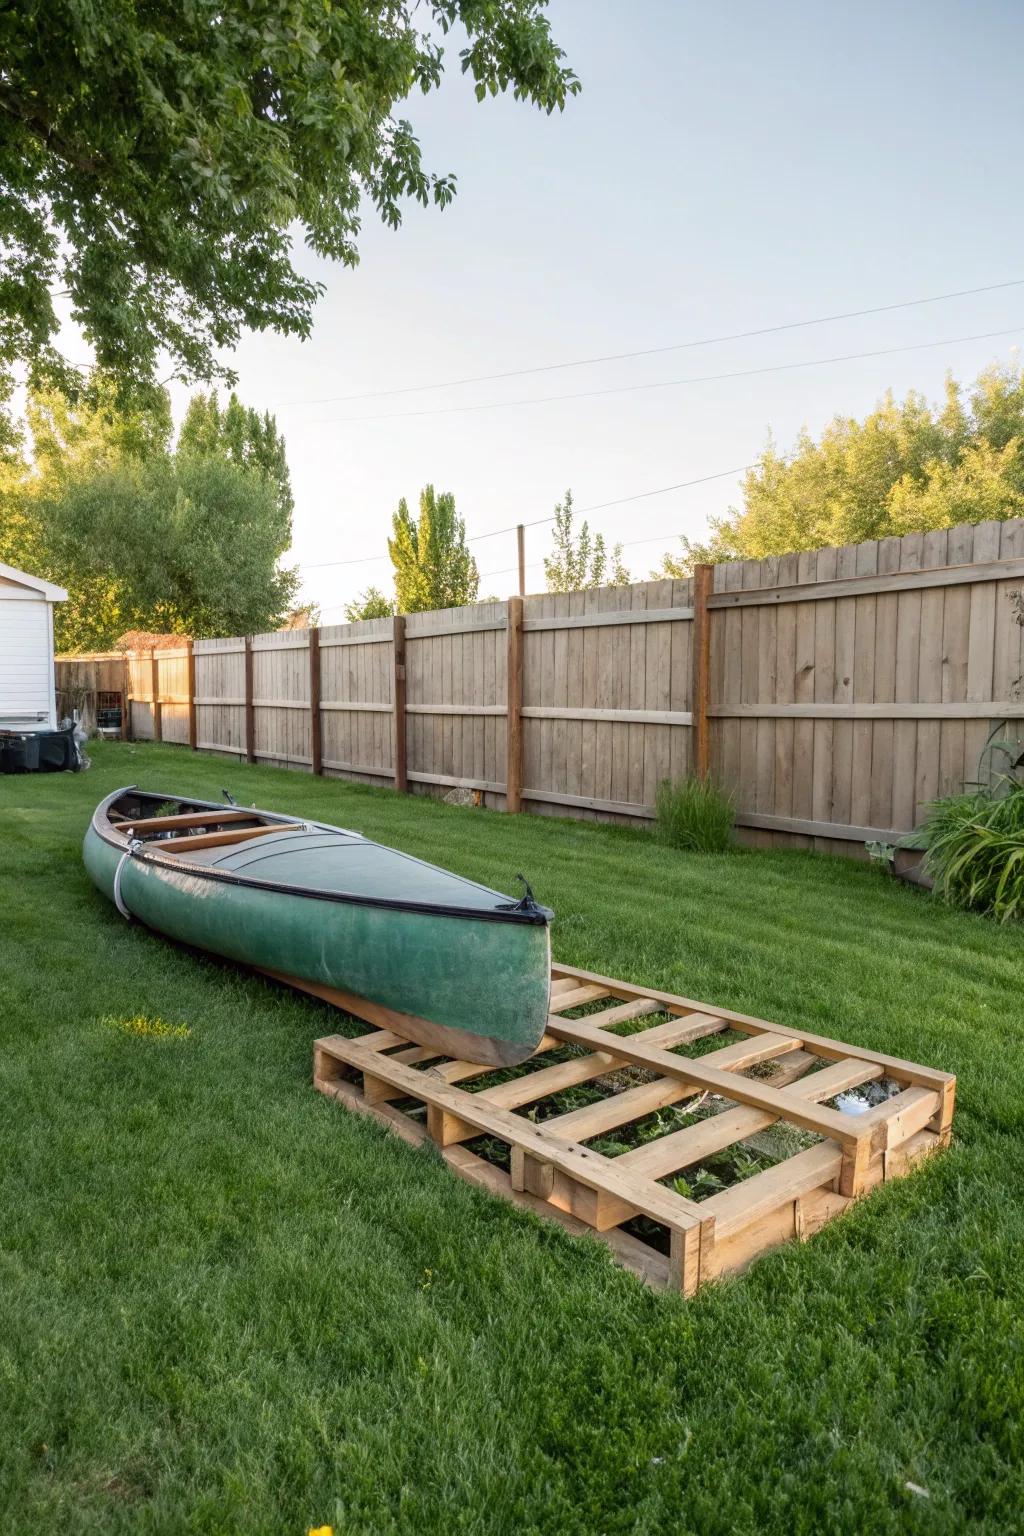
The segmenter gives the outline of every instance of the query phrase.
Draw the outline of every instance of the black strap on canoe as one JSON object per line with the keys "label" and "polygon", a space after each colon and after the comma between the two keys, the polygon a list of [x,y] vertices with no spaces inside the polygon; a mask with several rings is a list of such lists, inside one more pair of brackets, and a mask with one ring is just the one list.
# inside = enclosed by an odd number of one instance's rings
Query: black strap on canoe
{"label": "black strap on canoe", "polygon": [[524,893],[518,902],[501,904],[497,910],[516,912],[531,916],[540,913],[542,910],[536,901],[530,884],[522,873],[518,873],[516,879],[521,882],[524,888]]}

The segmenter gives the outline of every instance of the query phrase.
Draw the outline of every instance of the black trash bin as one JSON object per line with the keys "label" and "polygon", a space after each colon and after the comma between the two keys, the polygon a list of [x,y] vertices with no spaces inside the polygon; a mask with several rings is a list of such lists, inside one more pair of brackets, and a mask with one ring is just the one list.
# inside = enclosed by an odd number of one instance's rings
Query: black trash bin
{"label": "black trash bin", "polygon": [[38,771],[40,764],[40,748],[38,735],[32,734],[4,733],[0,738],[0,772],[11,774]]}
{"label": "black trash bin", "polygon": [[38,733],[40,771],[55,771],[76,770],[80,765],[76,744],[74,738],[74,725],[62,729]]}

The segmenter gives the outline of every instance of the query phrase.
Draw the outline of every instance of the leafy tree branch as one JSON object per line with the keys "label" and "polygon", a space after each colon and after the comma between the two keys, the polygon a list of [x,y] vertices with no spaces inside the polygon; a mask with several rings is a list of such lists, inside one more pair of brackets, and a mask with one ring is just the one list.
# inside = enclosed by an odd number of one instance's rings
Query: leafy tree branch
{"label": "leafy tree branch", "polygon": [[81,384],[56,350],[55,291],[63,290],[100,367],[124,392],[154,385],[159,356],[169,355],[175,375],[195,379],[234,378],[219,355],[235,346],[244,327],[306,337],[321,286],[296,270],[291,252],[294,231],[316,255],[352,266],[357,260],[362,203],[368,202],[387,225],[398,226],[406,201],[445,206],[455,193],[455,177],[426,171],[412,124],[395,109],[414,93],[436,89],[446,66],[443,42],[457,24],[466,34],[459,60],[480,98],[506,90],[550,113],[580,88],[550,32],[542,0],[389,0],[377,6],[354,0],[156,0],[142,7],[122,0],[25,0],[0,12],[0,389],[14,364],[23,364],[34,384]]}
{"label": "leafy tree branch", "polygon": [[782,455],[771,441],[744,480],[744,506],[711,523],[711,538],[701,543],[682,538],[680,553],[666,555],[656,577],[689,575],[694,563],[763,558],[790,552],[843,545],[993,519],[1000,520],[1024,516],[1024,368],[994,366],[984,370],[968,392],[948,377],[943,401],[936,407],[915,391],[899,402],[890,393],[862,420],[837,416],[816,440],[803,431],[792,454]]}

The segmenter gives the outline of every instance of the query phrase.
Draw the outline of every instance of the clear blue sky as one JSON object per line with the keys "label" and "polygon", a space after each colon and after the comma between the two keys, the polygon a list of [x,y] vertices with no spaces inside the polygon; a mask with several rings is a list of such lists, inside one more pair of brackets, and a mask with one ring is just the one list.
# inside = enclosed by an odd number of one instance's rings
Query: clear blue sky
{"label": "clear blue sky", "polygon": [[[458,198],[448,211],[411,209],[397,234],[366,220],[357,272],[299,259],[328,285],[309,343],[253,335],[236,354],[243,400],[275,411],[286,437],[296,497],[294,559],[301,564],[382,554],[393,507],[429,481],[454,493],[471,535],[545,516],[568,485],[582,507],[744,464],[756,457],[769,430],[786,447],[804,423],[815,432],[835,413],[865,413],[887,386],[938,394],[947,368],[965,380],[1024,340],[1024,288],[753,340],[515,380],[361,402],[290,404],[646,347],[1024,277],[1024,126],[1020,85],[1024,6],[1007,3],[732,3],[726,6],[610,0],[552,0],[550,20],[585,88],[561,116],[546,117],[508,99],[477,104],[455,65],[440,93],[408,103],[430,169],[458,173]],[[736,483],[726,480],[598,512],[590,520],[612,539],[666,538],[625,549],[630,570],[644,578],[678,531],[693,534],[737,499]],[[680,378],[1016,328],[1013,336],[801,371],[568,402],[393,420],[344,420]],[[336,621],[342,603],[371,581],[390,588],[388,562],[305,571],[305,593]],[[485,594],[512,591],[513,538],[475,544]],[[540,590],[548,529],[530,534],[528,587]]]}

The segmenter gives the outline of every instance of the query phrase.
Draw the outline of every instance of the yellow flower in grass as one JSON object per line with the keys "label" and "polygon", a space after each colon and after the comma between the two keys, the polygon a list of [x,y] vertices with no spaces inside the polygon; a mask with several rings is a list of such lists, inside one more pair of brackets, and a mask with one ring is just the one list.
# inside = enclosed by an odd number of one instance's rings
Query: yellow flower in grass
{"label": "yellow flower in grass", "polygon": [[188,1039],[192,1033],[190,1027],[184,1024],[171,1024],[159,1018],[150,1018],[140,1014],[129,1018],[117,1018],[108,1016],[101,1021],[104,1026],[131,1036],[165,1040],[181,1040]]}
{"label": "yellow flower in grass", "polygon": [[307,1536],[334,1536],[333,1527],[326,1525],[316,1527],[312,1527],[308,1529]]}

